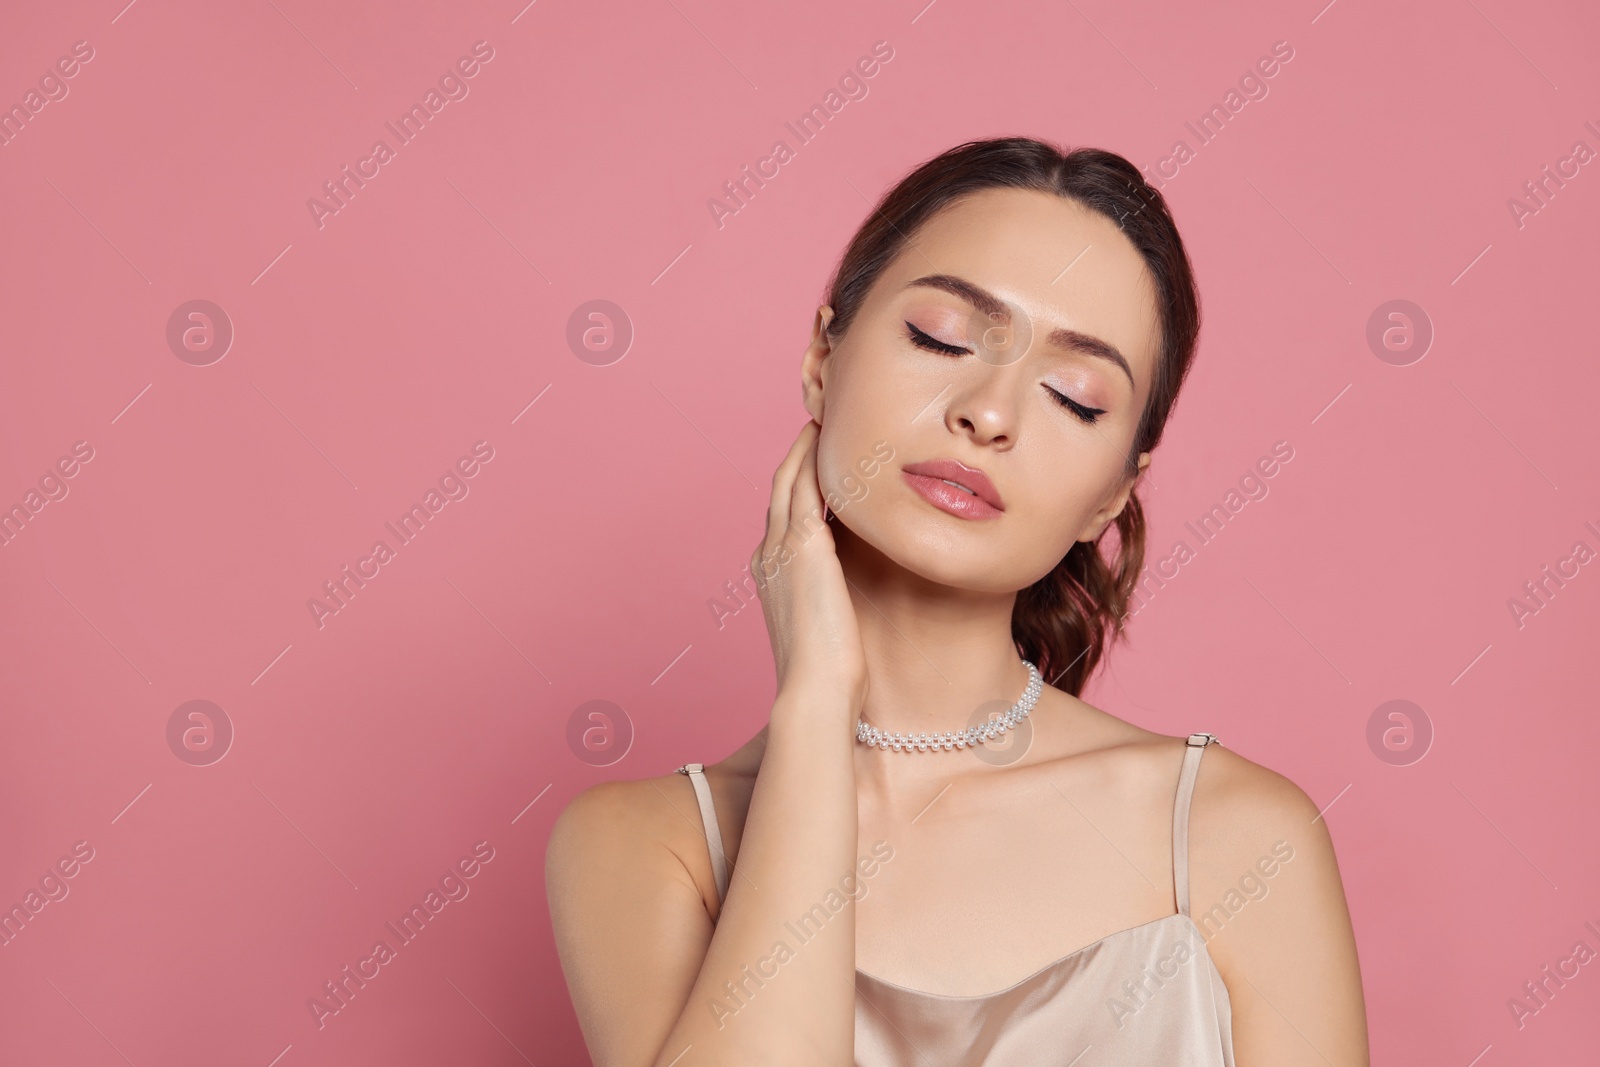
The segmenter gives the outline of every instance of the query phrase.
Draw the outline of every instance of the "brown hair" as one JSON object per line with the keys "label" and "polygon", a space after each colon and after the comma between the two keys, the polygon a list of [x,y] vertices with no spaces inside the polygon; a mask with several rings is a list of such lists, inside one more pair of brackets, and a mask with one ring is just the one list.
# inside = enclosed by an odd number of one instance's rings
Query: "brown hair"
{"label": "brown hair", "polygon": [[[1125,461],[1126,474],[1136,473],[1139,453],[1155,449],[1195,354],[1200,322],[1199,300],[1186,251],[1163,197],[1126,158],[1101,149],[1081,148],[1066,151],[1032,138],[1001,138],[963,143],[919,165],[883,196],[851,241],[829,282],[826,301],[835,311],[826,333],[832,338],[842,338],[874,282],[925,222],[963,197],[986,188],[1028,188],[1065,197],[1113,221],[1139,252],[1154,280],[1162,341],[1150,393]],[[1114,523],[1118,544],[1111,560],[1103,559],[1098,542],[1076,542],[1049,574],[1018,594],[1012,617],[1012,635],[1020,654],[1037,665],[1046,681],[1078,696],[1112,641],[1121,635],[1130,600],[1144,562],[1145,520],[1137,494],[1132,492]]]}

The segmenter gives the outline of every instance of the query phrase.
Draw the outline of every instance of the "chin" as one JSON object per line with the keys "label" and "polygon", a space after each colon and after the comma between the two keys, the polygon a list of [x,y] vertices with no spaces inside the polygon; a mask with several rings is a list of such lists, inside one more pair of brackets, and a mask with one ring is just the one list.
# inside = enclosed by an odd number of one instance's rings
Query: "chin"
{"label": "chin", "polygon": [[[924,507],[881,506],[875,509],[863,507],[853,512],[849,506],[830,522],[843,525],[861,545],[886,562],[941,586],[974,592],[998,594],[1013,593],[1029,586],[1052,569],[1060,556],[1033,568],[1018,567],[1016,546],[1009,546],[994,523],[978,524],[950,516],[947,521],[938,513],[920,514]],[[1008,562],[997,567],[997,560]]]}

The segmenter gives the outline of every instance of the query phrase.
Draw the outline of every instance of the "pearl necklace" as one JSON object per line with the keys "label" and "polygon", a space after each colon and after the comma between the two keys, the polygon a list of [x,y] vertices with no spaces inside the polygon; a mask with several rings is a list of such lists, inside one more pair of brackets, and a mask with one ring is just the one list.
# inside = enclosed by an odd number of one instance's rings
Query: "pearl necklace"
{"label": "pearl necklace", "polygon": [[1029,676],[1029,681],[1021,698],[998,719],[957,731],[909,734],[887,733],[857,718],[856,741],[885,750],[925,752],[931,750],[950,751],[978,745],[1016,727],[1032,710],[1043,688],[1042,678],[1034,664],[1024,660]]}

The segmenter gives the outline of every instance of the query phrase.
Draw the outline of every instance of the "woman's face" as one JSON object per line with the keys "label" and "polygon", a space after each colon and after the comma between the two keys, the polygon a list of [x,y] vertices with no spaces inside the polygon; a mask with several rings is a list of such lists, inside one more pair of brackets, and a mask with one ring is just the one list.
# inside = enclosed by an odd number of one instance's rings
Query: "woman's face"
{"label": "woman's face", "polygon": [[[819,483],[841,521],[851,532],[906,569],[943,585],[989,592],[1022,590],[1049,572],[1077,540],[1093,540],[1117,516],[1134,484],[1124,466],[1148,392],[1160,341],[1153,282],[1138,252],[1112,221],[1062,197],[1028,190],[986,189],[955,202],[926,223],[876,280],[844,337],[831,341],[821,329],[833,312],[823,307],[802,367],[805,404],[822,428],[818,446]],[[904,470],[930,464],[919,476]]]}

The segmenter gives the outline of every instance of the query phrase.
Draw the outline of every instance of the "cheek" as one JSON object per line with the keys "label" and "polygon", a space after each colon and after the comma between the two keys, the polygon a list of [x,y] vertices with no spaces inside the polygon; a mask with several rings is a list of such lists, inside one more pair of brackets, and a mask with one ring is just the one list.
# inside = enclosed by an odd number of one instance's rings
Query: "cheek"
{"label": "cheek", "polygon": [[830,409],[824,421],[817,448],[817,475],[821,494],[825,502],[837,512],[841,501],[849,498],[847,483],[852,473],[851,450],[854,438],[853,421],[842,411],[839,418],[831,417],[835,414]]}
{"label": "cheek", "polygon": [[[845,356],[828,385],[817,451],[819,482],[825,494],[833,493],[845,499],[861,496],[861,464],[874,457],[874,444],[891,436],[886,428],[909,425],[910,417],[900,409],[907,403],[902,382],[898,389],[893,368],[882,367],[887,361],[861,357],[868,354],[852,349]],[[901,441],[892,441],[896,453],[901,449]],[[874,480],[884,477],[880,468]]]}
{"label": "cheek", "polygon": [[1047,567],[1052,567],[1070,550],[1092,515],[1100,499],[1101,485],[1067,480],[1058,469],[1046,472],[1036,472],[1034,476],[1039,479],[1035,484],[1050,486],[1048,490],[1038,493],[1027,506],[1027,512],[1033,519],[1018,536],[1026,538],[1030,546],[1028,553],[1030,557],[1045,561]]}
{"label": "cheek", "polygon": [[1016,547],[1016,558],[1028,561],[1028,567],[1040,577],[1049,572],[1070,550],[1082,525],[1078,510],[1067,501],[1055,500],[1033,511],[1038,520],[1027,524],[1025,529],[1013,533],[1020,543]]}

